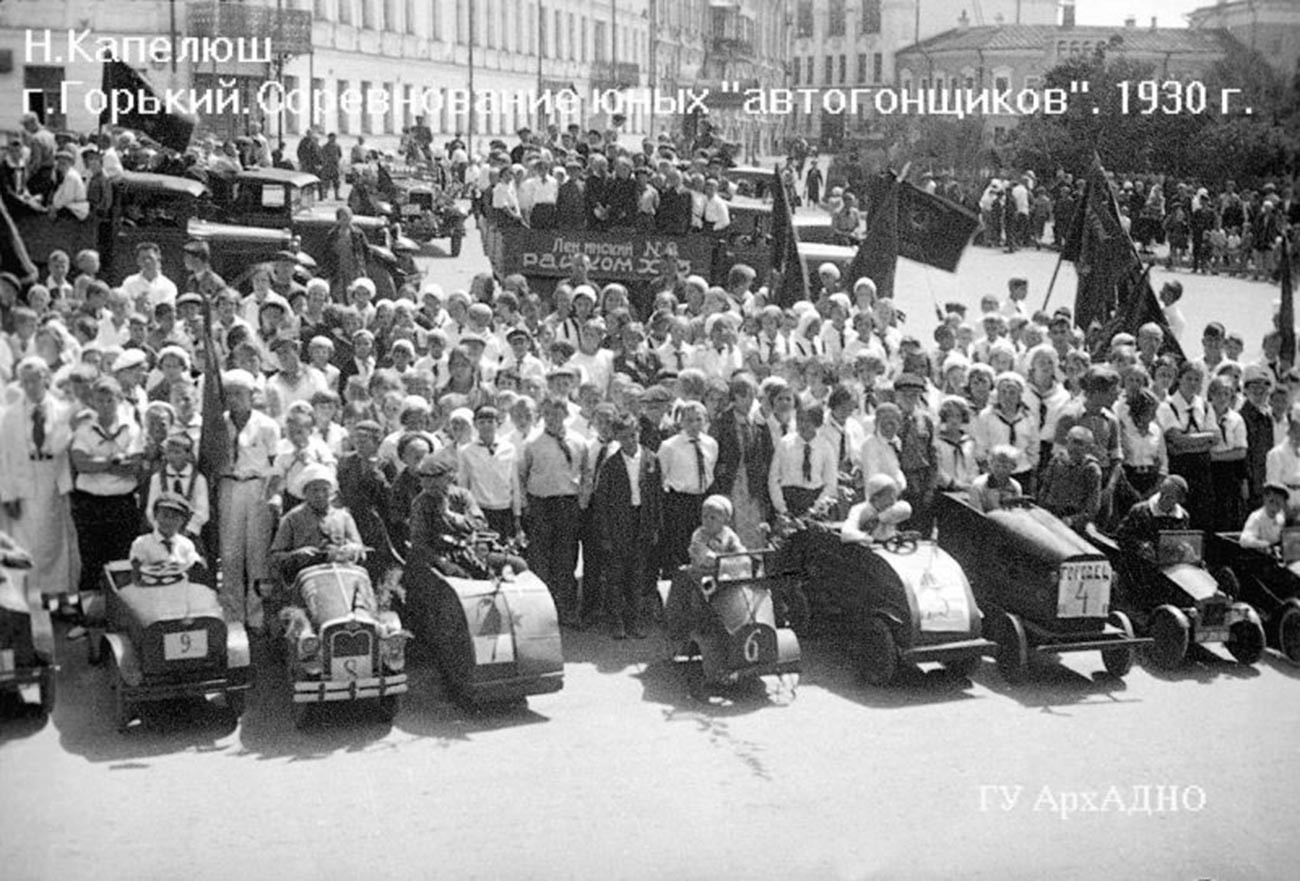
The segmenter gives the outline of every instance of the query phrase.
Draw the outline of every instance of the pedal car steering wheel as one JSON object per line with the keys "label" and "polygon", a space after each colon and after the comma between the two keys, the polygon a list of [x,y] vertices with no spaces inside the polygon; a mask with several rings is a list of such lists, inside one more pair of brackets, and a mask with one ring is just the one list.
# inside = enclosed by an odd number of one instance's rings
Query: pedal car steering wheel
{"label": "pedal car steering wheel", "polygon": [[1037,505],[1036,500],[1033,496],[1025,495],[1005,498],[1000,503],[1002,508],[1028,508]]}
{"label": "pedal car steering wheel", "polygon": [[898,553],[903,551],[912,552],[916,550],[922,537],[920,532],[914,531],[901,531],[884,540],[881,544],[884,549],[894,553]]}

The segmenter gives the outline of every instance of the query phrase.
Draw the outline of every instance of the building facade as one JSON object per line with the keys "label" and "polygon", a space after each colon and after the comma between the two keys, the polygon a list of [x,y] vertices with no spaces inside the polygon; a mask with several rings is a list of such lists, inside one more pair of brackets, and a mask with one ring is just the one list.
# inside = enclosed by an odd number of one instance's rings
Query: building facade
{"label": "building facade", "polygon": [[1259,51],[1283,76],[1290,77],[1300,73],[1300,3],[1295,0],[1219,0],[1219,2],[1196,9],[1187,16],[1191,28],[1208,30],[1225,29],[1247,47]]}
{"label": "building facade", "polygon": [[[964,14],[973,25],[1053,25],[1058,19],[1058,0],[985,0],[973,4],[967,0],[794,0],[790,7],[794,17],[789,69],[792,88],[829,89],[894,85],[896,68],[895,55],[901,50],[957,26]],[[819,104],[811,115],[799,111],[794,115],[793,127],[801,134],[820,143],[823,149],[836,149],[845,136],[870,124],[861,114],[856,119],[822,110]]]}
{"label": "building facade", "polygon": [[[1215,63],[1226,55],[1232,37],[1225,31],[1178,28],[1140,27],[1131,19],[1122,27],[1070,26],[1025,26],[959,27],[900,50],[896,56],[896,82],[900,88],[928,90],[969,89],[1016,93],[1024,89],[1040,89],[1045,72],[1075,56],[1091,56],[1098,47],[1104,47],[1108,58],[1122,58],[1153,65],[1156,78],[1178,80],[1203,77]],[[997,143],[1017,121],[1017,115],[991,114],[984,116],[985,135]]]}

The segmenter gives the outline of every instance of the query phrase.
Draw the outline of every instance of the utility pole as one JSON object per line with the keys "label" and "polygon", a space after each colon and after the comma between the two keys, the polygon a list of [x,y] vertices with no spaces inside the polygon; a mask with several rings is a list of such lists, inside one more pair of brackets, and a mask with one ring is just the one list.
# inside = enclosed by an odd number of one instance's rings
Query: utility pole
{"label": "utility pole", "polygon": [[467,60],[468,80],[467,139],[466,148],[470,155],[474,154],[473,138],[475,131],[474,106],[475,102],[474,89],[474,60],[475,28],[476,20],[475,13],[476,3],[472,0],[468,4],[468,56]]}

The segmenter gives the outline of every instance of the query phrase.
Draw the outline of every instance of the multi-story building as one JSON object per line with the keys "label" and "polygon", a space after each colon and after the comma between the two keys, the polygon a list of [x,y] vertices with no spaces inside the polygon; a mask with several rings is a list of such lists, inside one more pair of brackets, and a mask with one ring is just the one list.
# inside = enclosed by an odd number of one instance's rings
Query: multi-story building
{"label": "multi-story building", "polygon": [[[1133,18],[1120,27],[1074,26],[1070,16],[1060,25],[961,26],[899,50],[896,56],[896,82],[899,88],[942,91],[958,89],[989,90],[1001,93],[1040,89],[1045,72],[1074,56],[1088,56],[1101,46],[1108,56],[1154,65],[1154,75],[1161,80],[1202,79],[1227,52],[1233,38],[1224,30],[1160,28],[1154,18],[1148,26],[1139,27]],[[984,116],[986,136],[997,143],[1020,117],[1013,114],[992,113]]]}
{"label": "multi-story building", "polygon": [[[983,0],[973,4],[968,0],[794,0],[792,7],[794,14],[792,48],[788,61],[792,88],[835,89],[894,84],[895,56],[898,51],[956,26],[962,13],[973,10],[975,25],[1053,25],[1058,17],[1058,0]],[[863,118],[852,119],[845,114],[825,112],[819,103],[811,114],[795,113],[795,130],[833,150],[848,131],[859,129],[866,123]]]}
{"label": "multi-story building", "polygon": [[1195,9],[1187,17],[1193,29],[1225,29],[1244,45],[1261,53],[1283,76],[1290,77],[1300,73],[1300,4],[1294,0],[1218,0],[1218,2]]}

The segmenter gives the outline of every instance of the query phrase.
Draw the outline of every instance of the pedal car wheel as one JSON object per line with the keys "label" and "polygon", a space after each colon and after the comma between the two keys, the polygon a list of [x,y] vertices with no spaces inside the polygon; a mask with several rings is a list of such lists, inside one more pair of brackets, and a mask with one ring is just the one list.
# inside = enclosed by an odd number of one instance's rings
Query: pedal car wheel
{"label": "pedal car wheel", "polygon": [[1211,572],[1214,578],[1223,592],[1234,599],[1240,596],[1241,586],[1239,580],[1233,571],[1226,567],[1220,567]]}
{"label": "pedal car wheel", "polygon": [[[1129,673],[1134,663],[1134,651],[1131,645],[1113,649],[1103,650],[1101,654],[1103,663],[1108,673],[1116,678],[1121,679]],[[1131,639],[1134,635],[1133,627],[1130,619],[1125,613],[1116,611],[1112,612],[1109,619],[1111,624],[1121,631],[1125,638]]]}
{"label": "pedal car wheel", "polygon": [[108,672],[113,695],[114,709],[114,722],[116,730],[120,733],[125,733],[135,715],[132,706],[126,699],[124,694],[125,684],[115,657],[108,651]]}
{"label": "pedal car wheel", "polygon": [[807,594],[801,584],[791,583],[780,587],[773,591],[773,599],[775,607],[775,618],[778,627],[787,627],[794,631],[796,635],[802,638],[807,635],[811,619],[811,610]]}
{"label": "pedal car wheel", "polygon": [[246,692],[242,691],[227,691],[224,696],[226,705],[233,717],[237,720],[244,714],[246,707]]}
{"label": "pedal car wheel", "polygon": [[396,717],[400,708],[399,697],[396,695],[389,695],[379,698],[378,705],[380,715],[383,720],[391,723]]}
{"label": "pedal car wheel", "polygon": [[997,645],[996,660],[999,672],[1006,682],[1013,684],[1023,681],[1028,670],[1029,660],[1029,649],[1024,627],[1019,617],[1011,613],[1004,613],[997,621],[993,638]]}
{"label": "pedal car wheel", "polygon": [[54,709],[56,694],[56,670],[52,667],[45,667],[41,672],[39,685],[40,697],[40,711],[47,717],[52,716]]}
{"label": "pedal car wheel", "polygon": [[888,622],[877,616],[870,616],[857,639],[858,673],[867,684],[878,687],[889,684],[897,674],[899,666],[899,651],[891,628]]}
{"label": "pedal car wheel", "polygon": [[1190,643],[1190,624],[1185,614],[1179,609],[1170,605],[1161,605],[1152,613],[1149,629],[1154,641],[1149,649],[1151,660],[1159,667],[1165,669],[1174,669],[1184,661]]}
{"label": "pedal car wheel", "polygon": [[1276,642],[1279,649],[1289,661],[1295,664],[1300,664],[1300,601],[1292,597],[1283,605],[1278,614],[1275,628]]}
{"label": "pedal car wheel", "polygon": [[294,702],[291,706],[292,721],[296,729],[303,730],[309,726],[312,720],[313,714],[314,704]]}
{"label": "pedal car wheel", "polygon": [[1232,625],[1229,632],[1229,637],[1225,644],[1227,649],[1239,663],[1247,666],[1256,664],[1262,656],[1266,645],[1266,638],[1263,627],[1257,612],[1248,606],[1247,618]]}

